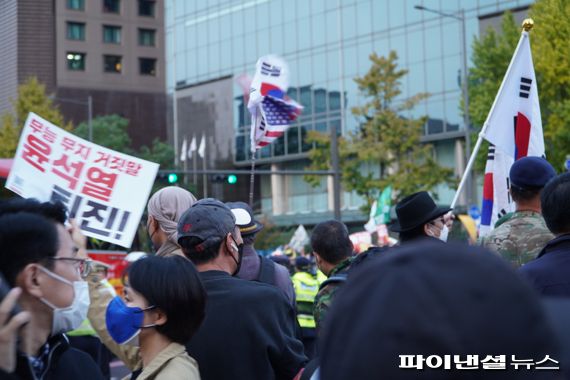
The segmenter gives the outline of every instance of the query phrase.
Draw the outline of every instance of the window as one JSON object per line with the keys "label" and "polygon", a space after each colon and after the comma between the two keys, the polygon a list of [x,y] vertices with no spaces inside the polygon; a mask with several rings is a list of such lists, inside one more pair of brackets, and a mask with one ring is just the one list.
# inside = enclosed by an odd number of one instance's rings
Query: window
{"label": "window", "polygon": [[106,13],[120,13],[120,0],[103,0],[103,11]]}
{"label": "window", "polygon": [[85,69],[85,58],[86,54],[85,53],[73,52],[68,52],[66,56],[68,70],[77,71],[84,71]]}
{"label": "window", "polygon": [[140,72],[141,75],[146,75],[155,76],[156,74],[156,59],[150,58],[140,58],[139,60]]}
{"label": "window", "polygon": [[155,5],[155,1],[153,0],[139,0],[138,3],[138,12],[139,16],[143,16],[154,17]]}
{"label": "window", "polygon": [[152,29],[139,29],[139,45],[142,46],[155,46],[155,37],[156,31]]}
{"label": "window", "polygon": [[120,44],[121,42],[121,27],[104,25],[103,28],[103,43]]}
{"label": "window", "polygon": [[111,73],[121,73],[122,69],[122,58],[121,56],[109,55],[104,55],[104,72]]}
{"label": "window", "polygon": [[85,40],[85,23],[72,22],[68,22],[67,25],[67,39],[72,40]]}
{"label": "window", "polygon": [[67,8],[73,10],[84,10],[84,0],[67,0]]}

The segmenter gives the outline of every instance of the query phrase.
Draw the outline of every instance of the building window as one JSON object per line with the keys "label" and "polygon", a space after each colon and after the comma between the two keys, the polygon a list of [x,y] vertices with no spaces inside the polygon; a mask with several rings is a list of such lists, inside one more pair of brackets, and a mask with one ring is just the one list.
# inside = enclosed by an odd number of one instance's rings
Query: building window
{"label": "building window", "polygon": [[85,23],[72,22],[68,22],[67,25],[67,39],[72,40],[85,40]]}
{"label": "building window", "polygon": [[140,58],[139,60],[140,72],[141,75],[146,75],[155,76],[156,74],[156,59],[150,58]]}
{"label": "building window", "polygon": [[85,58],[86,54],[85,53],[73,52],[68,52],[66,56],[68,70],[77,71],[84,71],[85,69]]}
{"label": "building window", "polygon": [[67,0],[67,8],[73,10],[84,10],[84,0]]}
{"label": "building window", "polygon": [[103,43],[120,44],[121,42],[121,27],[104,25],[103,28]]}
{"label": "building window", "polygon": [[152,29],[139,29],[139,45],[142,46],[155,46],[155,37],[156,31]]}
{"label": "building window", "polygon": [[111,73],[121,73],[122,69],[122,58],[121,56],[109,55],[104,55],[104,72]]}
{"label": "building window", "polygon": [[153,0],[139,0],[138,3],[138,12],[139,16],[143,16],[154,17],[155,7],[155,1]]}
{"label": "building window", "polygon": [[103,0],[103,11],[106,13],[120,13],[120,0]]}

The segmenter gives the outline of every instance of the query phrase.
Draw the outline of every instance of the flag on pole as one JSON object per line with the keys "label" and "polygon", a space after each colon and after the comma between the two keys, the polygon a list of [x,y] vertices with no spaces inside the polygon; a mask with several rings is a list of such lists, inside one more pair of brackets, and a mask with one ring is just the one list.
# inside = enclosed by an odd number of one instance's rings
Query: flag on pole
{"label": "flag on pole", "polygon": [[206,139],[205,134],[203,134],[199,147],[197,151],[199,156],[202,158],[206,157],[205,156],[206,143]]}
{"label": "flag on pole", "polygon": [[189,159],[192,159],[193,153],[194,152],[197,150],[197,144],[195,135],[194,135],[192,140],[188,149],[187,155]]}
{"label": "flag on pole", "polygon": [[497,220],[505,214],[514,210],[514,204],[508,192],[509,184],[509,171],[514,161],[526,156],[544,156],[544,142],[536,80],[532,59],[528,31],[523,31],[516,49],[493,105],[485,123],[483,137],[492,144],[489,151],[485,172],[480,230],[480,237],[492,230]]}
{"label": "flag on pole", "polygon": [[251,139],[251,152],[254,153],[256,149],[264,147],[283,135],[291,123],[298,117],[303,107],[287,96],[289,70],[285,61],[276,55],[269,55],[260,58],[257,62],[256,69],[251,85],[248,108],[252,116]]}
{"label": "flag on pole", "polygon": [[514,212],[515,206],[509,192],[509,174],[510,168],[515,160],[491,145],[488,153],[485,171],[481,219],[479,229],[479,236],[486,236],[494,227],[495,223],[503,216],[510,212]]}
{"label": "flag on pole", "polygon": [[378,226],[386,224],[390,222],[390,216],[391,200],[392,190],[391,186],[387,186],[380,194],[377,200],[374,201],[371,208],[370,215],[368,223],[364,226],[367,231],[371,233],[376,231]]}
{"label": "flag on pole", "polygon": [[185,137],[183,141],[183,143],[181,149],[181,153],[180,160],[181,162],[185,162],[186,160],[187,142],[187,138]]}

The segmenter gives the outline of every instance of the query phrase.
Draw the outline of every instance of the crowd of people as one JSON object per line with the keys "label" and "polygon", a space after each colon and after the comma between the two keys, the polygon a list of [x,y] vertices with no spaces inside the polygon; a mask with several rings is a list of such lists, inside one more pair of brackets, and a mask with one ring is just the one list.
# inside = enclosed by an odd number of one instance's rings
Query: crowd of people
{"label": "crowd of people", "polygon": [[97,341],[125,364],[131,372],[125,379],[384,379],[431,378],[570,379],[570,186],[570,173],[558,175],[544,158],[530,157],[517,160],[510,172],[510,193],[516,204],[516,211],[501,218],[493,232],[474,246],[446,241],[453,218],[449,208],[438,207],[426,191],[405,196],[395,207],[397,219],[389,228],[399,236],[399,244],[355,254],[346,224],[331,219],[314,226],[310,239],[311,253],[280,264],[280,257],[267,258],[255,252],[256,235],[263,227],[247,203],[196,198],[183,188],[167,187],[154,194],[148,202],[147,230],[156,252],[133,261],[123,275],[124,291],[120,297],[105,279],[106,267],[88,258],[85,238],[73,221],[68,220],[63,204],[13,198],[0,203],[0,379],[109,379],[108,362],[68,338],[70,332],[82,327],[91,329]]}

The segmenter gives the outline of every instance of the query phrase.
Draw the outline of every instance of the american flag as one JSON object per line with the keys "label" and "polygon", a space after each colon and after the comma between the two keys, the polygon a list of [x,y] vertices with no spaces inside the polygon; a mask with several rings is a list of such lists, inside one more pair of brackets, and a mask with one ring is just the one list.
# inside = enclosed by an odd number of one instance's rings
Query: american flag
{"label": "american flag", "polygon": [[287,96],[286,93],[288,86],[288,69],[286,64],[281,58],[274,56],[267,56],[259,59],[256,66],[257,70],[252,82],[249,102],[248,107],[252,116],[251,147],[252,152],[271,143],[276,139],[282,136],[292,122],[294,122],[302,110],[302,106]]}

